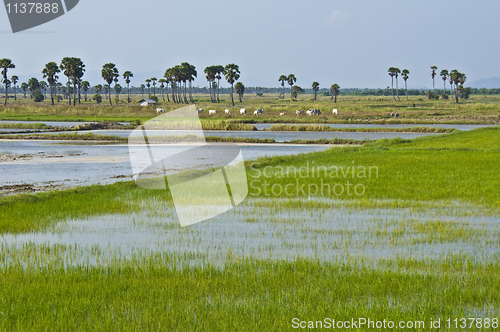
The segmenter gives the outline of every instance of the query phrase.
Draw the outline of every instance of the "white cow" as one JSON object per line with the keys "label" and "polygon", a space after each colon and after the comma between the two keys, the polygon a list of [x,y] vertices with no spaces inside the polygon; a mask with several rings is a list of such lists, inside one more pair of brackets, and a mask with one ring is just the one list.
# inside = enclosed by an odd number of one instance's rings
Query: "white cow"
{"label": "white cow", "polygon": [[304,111],[298,110],[296,110],[296,114],[297,116],[300,115],[304,114]]}
{"label": "white cow", "polygon": [[157,114],[160,113],[166,113],[167,111],[165,109],[161,108],[157,108],[156,110]]}
{"label": "white cow", "polygon": [[256,109],[258,110],[254,111],[254,115],[262,115],[264,112],[264,110],[260,108],[261,109]]}
{"label": "white cow", "polygon": [[198,114],[204,114],[204,110],[205,109],[201,108],[197,110],[198,112]]}
{"label": "white cow", "polygon": [[339,114],[337,109],[333,109],[333,115],[338,115]]}
{"label": "white cow", "polygon": [[225,109],[225,114],[230,115],[231,115],[231,113],[229,109]]}
{"label": "white cow", "polygon": [[212,115],[217,113],[217,111],[215,110],[209,110],[209,115]]}
{"label": "white cow", "polygon": [[240,115],[246,115],[246,109],[245,108],[241,108],[240,111]]}
{"label": "white cow", "polygon": [[309,109],[306,113],[310,116],[315,115],[319,115],[322,113],[317,109]]}
{"label": "white cow", "polygon": [[285,116],[285,113],[280,113],[279,116]]}

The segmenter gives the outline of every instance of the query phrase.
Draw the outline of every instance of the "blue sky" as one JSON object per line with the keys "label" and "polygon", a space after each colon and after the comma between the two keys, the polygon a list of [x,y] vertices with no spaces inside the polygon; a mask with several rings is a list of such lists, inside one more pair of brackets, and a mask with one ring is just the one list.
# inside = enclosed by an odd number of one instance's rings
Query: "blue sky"
{"label": "blue sky", "polygon": [[[67,14],[51,22],[24,32],[12,34],[5,10],[0,10],[0,58],[11,58],[17,67],[9,73],[20,76],[22,80],[38,74],[49,60],[59,62],[65,56],[81,57],[87,67],[86,79],[92,84],[103,83],[99,75],[102,64],[113,61],[121,72],[131,70],[135,75],[132,85],[139,86],[146,77],[162,77],[165,69],[184,61],[190,62],[198,68],[198,78],[194,85],[205,85],[203,70],[207,65],[235,63],[240,66],[242,82],[247,85],[279,86],[277,80],[280,75],[295,73],[298,86],[309,87],[313,81],[318,81],[321,87],[328,87],[337,82],[341,87],[385,87],[391,83],[386,70],[391,66],[410,69],[409,87],[431,87],[430,66],[436,65],[439,69],[456,69],[467,74],[469,82],[482,78],[500,76],[500,68],[497,64],[500,46],[497,40],[500,29],[497,16],[500,11],[500,2],[479,0],[474,2],[462,0],[428,1],[397,1],[393,0],[367,1],[354,0],[348,1],[323,0],[309,1],[262,0],[246,1],[212,0],[171,1],[149,0],[139,1],[123,0],[80,0],[79,4]],[[440,78],[435,85],[442,86]]]}

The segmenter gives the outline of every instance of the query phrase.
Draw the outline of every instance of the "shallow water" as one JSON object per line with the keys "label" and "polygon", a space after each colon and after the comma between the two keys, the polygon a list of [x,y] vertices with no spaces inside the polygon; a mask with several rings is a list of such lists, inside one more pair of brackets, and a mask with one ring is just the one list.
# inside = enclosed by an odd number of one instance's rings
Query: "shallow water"
{"label": "shallow water", "polygon": [[[300,203],[294,208],[279,208],[279,201],[249,199],[233,210],[207,221],[185,228],[179,226],[174,209],[171,205],[164,206],[156,201],[146,202],[142,212],[125,215],[110,215],[78,219],[61,222],[48,231],[16,235],[6,234],[0,237],[0,245],[3,255],[0,260],[4,265],[16,263],[17,259],[27,264],[45,264],[38,254],[17,256],[13,254],[27,247],[42,252],[48,248],[56,248],[49,259],[64,261],[64,266],[80,264],[98,265],[151,254],[164,253],[192,254],[203,257],[212,264],[223,264],[228,255],[244,258],[277,259],[293,260],[299,258],[310,258],[333,262],[352,259],[373,260],[380,258],[444,259],[448,256],[459,255],[479,261],[497,260],[500,247],[500,218],[479,215],[463,217],[459,207],[451,210],[439,209],[417,212],[412,209],[354,209],[331,201],[333,205],[322,208],[307,208],[307,198],[302,208]],[[448,228],[435,229],[431,232],[418,232],[418,226],[423,223],[440,223],[447,222],[456,229],[464,229],[465,235],[446,236]]]}
{"label": "shallow water", "polygon": [[[64,188],[84,185],[113,183],[118,181],[131,180],[133,174],[130,162],[128,145],[105,145],[97,143],[88,143],[81,145],[76,145],[72,142],[52,141],[0,141],[0,155],[11,156],[9,160],[0,162],[0,186],[22,184],[33,184],[36,190],[50,189],[57,185]],[[290,155],[319,151],[323,151],[332,147],[323,145],[285,145],[241,144],[243,158],[247,160],[263,156]]]}
{"label": "shallow water", "polygon": [[[285,132],[263,131],[204,131],[205,136],[226,137],[254,138],[261,139],[273,139],[277,142],[288,142],[294,140],[314,140],[325,139],[332,140],[336,138],[359,140],[370,140],[399,138],[410,139],[423,136],[436,135],[427,133],[367,133],[321,132]],[[91,130],[89,131],[79,131],[78,134],[83,134],[92,133],[95,135],[99,135],[123,137],[128,137],[133,132],[130,130]],[[147,133],[152,136],[183,136],[193,134],[193,131],[173,130],[152,130]],[[73,132],[61,132],[64,133],[75,133]],[[58,134],[59,133],[49,133],[51,134]]]}

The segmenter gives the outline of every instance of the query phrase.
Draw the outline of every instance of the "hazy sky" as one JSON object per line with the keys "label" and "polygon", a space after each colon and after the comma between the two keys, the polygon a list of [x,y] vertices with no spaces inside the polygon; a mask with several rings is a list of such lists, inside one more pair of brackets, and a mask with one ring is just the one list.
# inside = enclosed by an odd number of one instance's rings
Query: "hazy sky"
{"label": "hazy sky", "polygon": [[[358,1],[315,0],[311,1],[259,0],[247,1],[211,0],[170,1],[150,0],[80,0],[79,4],[67,14],[51,22],[24,32],[12,34],[5,10],[0,9],[0,58],[11,58],[17,67],[9,75],[18,75],[23,80],[35,74],[41,78],[40,71],[49,60],[59,62],[65,56],[78,56],[85,62],[87,71],[85,78],[93,85],[104,82],[99,75],[102,65],[107,62],[115,62],[120,72],[130,70],[136,74],[131,85],[139,86],[144,78],[154,76],[161,78],[167,68],[184,61],[190,62],[197,67],[198,75],[195,85],[206,85],[203,70],[207,65],[235,63],[240,66],[242,82],[247,85],[279,86],[277,80],[280,75],[294,73],[299,86],[310,88],[312,81],[318,81],[321,87],[328,87],[337,82],[341,87],[385,87],[391,83],[386,70],[391,66],[410,69],[409,86],[433,87],[429,67],[435,64],[440,69],[456,69],[467,74],[469,82],[482,78],[500,76],[498,61],[500,51],[498,14],[500,10],[500,1],[430,0],[410,1],[400,0]],[[442,79],[435,81],[438,87],[442,86]]]}

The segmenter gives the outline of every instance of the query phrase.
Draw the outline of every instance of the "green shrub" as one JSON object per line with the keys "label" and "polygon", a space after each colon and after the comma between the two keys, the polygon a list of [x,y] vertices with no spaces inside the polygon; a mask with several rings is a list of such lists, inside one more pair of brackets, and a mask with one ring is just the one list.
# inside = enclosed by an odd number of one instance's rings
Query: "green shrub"
{"label": "green shrub", "polygon": [[33,98],[34,102],[42,102],[44,99],[44,95],[40,92],[41,91],[37,89],[34,94]]}
{"label": "green shrub", "polygon": [[93,100],[95,100],[98,104],[102,102],[102,96],[100,94],[96,94],[93,96]]}

